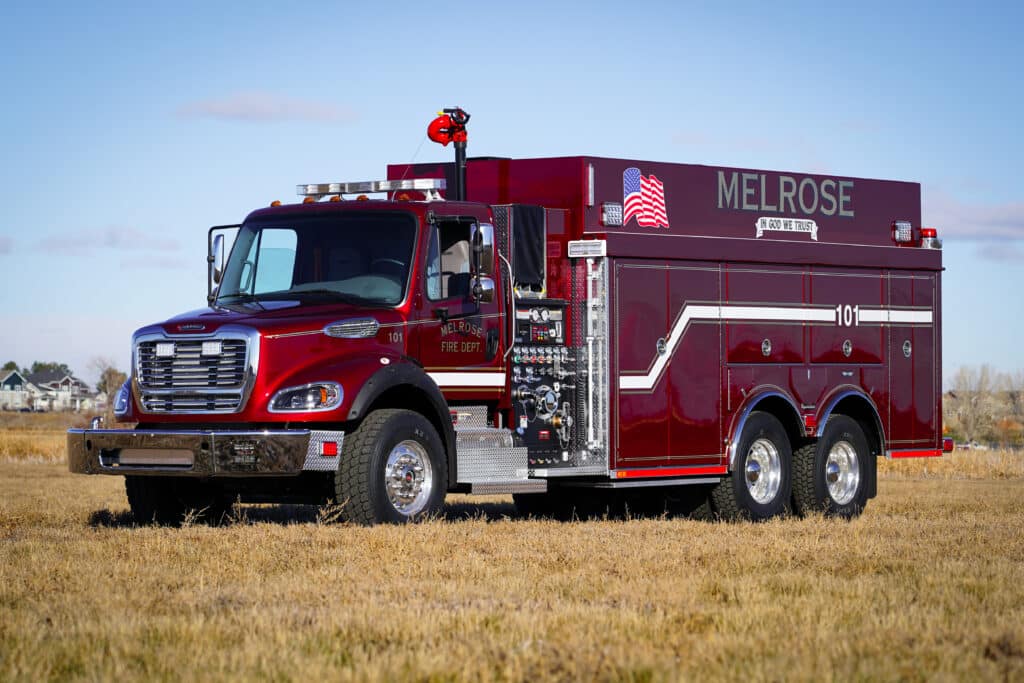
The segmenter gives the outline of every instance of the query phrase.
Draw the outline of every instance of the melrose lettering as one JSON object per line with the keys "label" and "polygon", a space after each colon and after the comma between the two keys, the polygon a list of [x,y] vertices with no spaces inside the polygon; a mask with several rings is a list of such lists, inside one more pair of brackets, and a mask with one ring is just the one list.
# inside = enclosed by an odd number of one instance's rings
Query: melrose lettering
{"label": "melrose lettering", "polygon": [[826,178],[819,182],[810,177],[797,178],[786,175],[772,176],[765,174],[718,171],[718,208],[759,212],[764,213],[802,214],[808,216],[819,214],[826,216],[854,217],[852,194],[855,181]]}

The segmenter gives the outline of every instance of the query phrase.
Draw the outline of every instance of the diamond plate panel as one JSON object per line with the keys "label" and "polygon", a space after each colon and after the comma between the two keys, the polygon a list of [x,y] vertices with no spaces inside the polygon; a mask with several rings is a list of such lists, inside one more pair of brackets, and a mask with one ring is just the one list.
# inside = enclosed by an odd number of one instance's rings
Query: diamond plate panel
{"label": "diamond plate panel", "polygon": [[[311,431],[306,458],[302,469],[310,471],[336,471],[341,457],[344,432],[338,431]],[[322,456],[322,445],[326,442],[337,442],[337,456]]]}

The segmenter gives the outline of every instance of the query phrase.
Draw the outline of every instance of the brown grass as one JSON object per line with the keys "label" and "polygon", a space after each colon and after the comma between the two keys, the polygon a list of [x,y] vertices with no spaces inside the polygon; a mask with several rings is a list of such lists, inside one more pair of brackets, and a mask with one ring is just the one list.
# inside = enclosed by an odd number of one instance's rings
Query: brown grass
{"label": "brown grass", "polygon": [[921,458],[894,460],[879,460],[879,473],[881,477],[893,479],[941,479],[945,480],[968,479],[1024,479],[1024,451],[994,450],[958,450],[938,458]]}
{"label": "brown grass", "polygon": [[82,427],[87,424],[88,416],[74,413],[34,413],[0,412],[0,462],[18,462],[55,463],[66,461],[66,444],[65,431],[72,427]]}
{"label": "brown grass", "polygon": [[451,498],[445,518],[410,527],[365,528],[322,523],[314,509],[270,506],[243,508],[245,517],[226,527],[133,528],[119,477],[72,476],[59,464],[0,463],[0,680],[81,679],[227,680],[257,678],[287,680],[694,680],[698,678],[760,680],[1024,680],[1024,480],[938,478],[915,475],[902,463],[884,463],[879,497],[852,523],[817,518],[730,525],[666,518],[567,523],[515,519],[507,498]]}

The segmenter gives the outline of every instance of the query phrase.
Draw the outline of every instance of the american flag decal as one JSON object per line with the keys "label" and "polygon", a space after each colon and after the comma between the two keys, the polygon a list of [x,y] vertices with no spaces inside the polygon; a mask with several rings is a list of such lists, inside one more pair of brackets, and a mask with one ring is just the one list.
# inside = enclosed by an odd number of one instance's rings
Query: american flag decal
{"label": "american flag decal", "polygon": [[632,217],[636,217],[638,225],[642,227],[669,227],[665,202],[664,185],[653,175],[646,177],[641,174],[638,168],[630,167],[623,172],[623,200],[624,208],[623,225],[627,224]]}

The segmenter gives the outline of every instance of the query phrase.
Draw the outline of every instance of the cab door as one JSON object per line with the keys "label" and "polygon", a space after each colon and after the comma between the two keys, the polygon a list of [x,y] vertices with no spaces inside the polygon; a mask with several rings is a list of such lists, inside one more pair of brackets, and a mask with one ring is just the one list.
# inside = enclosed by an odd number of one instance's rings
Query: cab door
{"label": "cab door", "polygon": [[485,401],[499,399],[506,387],[503,334],[504,324],[500,298],[494,284],[494,267],[493,228],[488,224],[461,217],[438,217],[426,226],[429,232],[426,265],[421,274],[420,318],[419,323],[420,361],[449,400]]}

